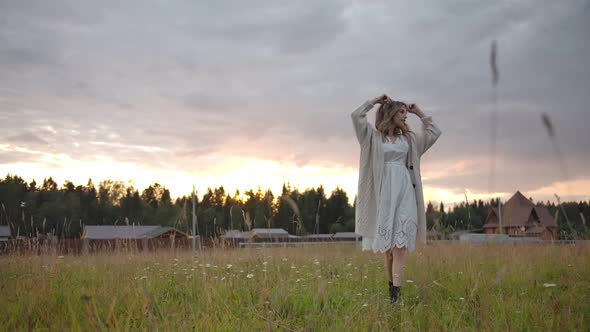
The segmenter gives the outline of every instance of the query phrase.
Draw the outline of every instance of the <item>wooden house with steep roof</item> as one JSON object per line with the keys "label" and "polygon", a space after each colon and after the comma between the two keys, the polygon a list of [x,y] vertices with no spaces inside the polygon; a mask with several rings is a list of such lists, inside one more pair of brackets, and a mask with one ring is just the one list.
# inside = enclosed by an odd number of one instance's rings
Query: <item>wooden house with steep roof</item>
{"label": "wooden house with steep roof", "polygon": [[[530,237],[536,237],[545,240],[557,240],[557,223],[546,207],[540,206],[536,206],[532,201],[528,199],[518,190],[501,208],[500,213],[497,208],[490,209],[484,225],[484,230],[486,234],[506,234],[511,236]],[[501,216],[501,224],[499,218]]]}

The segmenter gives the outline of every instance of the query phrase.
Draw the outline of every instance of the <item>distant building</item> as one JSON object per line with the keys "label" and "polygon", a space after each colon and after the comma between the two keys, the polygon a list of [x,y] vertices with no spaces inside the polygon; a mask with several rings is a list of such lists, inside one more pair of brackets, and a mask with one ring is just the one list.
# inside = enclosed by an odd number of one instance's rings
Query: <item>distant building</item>
{"label": "distant building", "polygon": [[362,236],[356,233],[352,232],[336,232],[332,237],[333,240],[338,241],[360,241],[362,238]]}
{"label": "distant building", "polygon": [[244,232],[237,230],[229,230],[224,233],[224,234],[220,236],[222,246],[225,247],[225,246],[236,247],[240,244],[238,243],[248,242],[250,239],[250,233],[248,232]]}
{"label": "distant building", "polygon": [[0,242],[7,241],[12,237],[11,234],[10,226],[0,226]]}
{"label": "distant building", "polygon": [[332,241],[333,239],[333,235],[335,234],[309,234],[304,236],[301,238],[305,241],[313,242],[328,241]]}
{"label": "distant building", "polygon": [[463,243],[478,244],[524,244],[541,243],[544,241],[542,239],[534,237],[512,237],[505,234],[493,234],[471,233],[464,233],[459,235],[459,241]]}
{"label": "distant building", "polygon": [[133,239],[167,238],[173,237],[178,238],[187,238],[187,234],[174,228],[156,225],[121,226],[107,225],[86,225],[83,230],[82,239],[97,240]]}
{"label": "distant building", "polygon": [[251,241],[258,242],[273,242],[288,241],[290,238],[289,233],[285,230],[281,228],[254,228],[249,232]]}
{"label": "distant building", "polygon": [[[523,195],[519,190],[503,205],[500,212],[497,208],[490,209],[484,225],[485,234],[506,234],[511,236],[528,237],[536,237],[545,240],[557,240],[557,223],[546,207],[541,207],[537,206]],[[501,226],[499,222],[499,215],[501,218]]]}
{"label": "distant building", "polygon": [[449,239],[452,240],[459,240],[461,235],[465,234],[476,233],[481,233],[482,230],[459,230],[449,234]]}

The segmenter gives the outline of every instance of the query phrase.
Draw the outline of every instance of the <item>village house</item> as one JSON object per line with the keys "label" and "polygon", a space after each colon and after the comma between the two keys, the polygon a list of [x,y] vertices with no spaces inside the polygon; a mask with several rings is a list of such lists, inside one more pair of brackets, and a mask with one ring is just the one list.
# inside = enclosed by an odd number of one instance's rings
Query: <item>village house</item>
{"label": "village house", "polygon": [[[160,248],[175,248],[186,247],[190,244],[188,234],[171,227],[156,225],[85,225],[81,236],[82,242],[82,251],[86,252],[91,249],[95,250],[109,248],[128,248],[142,250],[156,250]],[[196,241],[201,241],[198,237]]]}
{"label": "village house", "polygon": [[250,231],[250,235],[251,241],[256,242],[287,242],[292,238],[289,233],[285,230],[281,228],[255,228]]}
{"label": "village house", "polygon": [[[535,206],[533,202],[525,197],[519,190],[501,207],[499,212],[497,208],[490,209],[484,225],[485,234],[505,234],[514,237],[536,237],[545,240],[557,240],[557,223],[546,207]],[[501,217],[501,225],[500,223],[499,216]]]}
{"label": "village house", "polygon": [[134,225],[130,226],[126,225],[85,225],[82,234],[82,239],[97,240],[133,239],[140,239],[165,238],[167,239],[171,237],[178,238],[186,238],[188,235],[174,228],[157,225]]}
{"label": "village house", "polygon": [[331,238],[335,241],[361,241],[362,237],[358,234],[354,232],[336,232]]}

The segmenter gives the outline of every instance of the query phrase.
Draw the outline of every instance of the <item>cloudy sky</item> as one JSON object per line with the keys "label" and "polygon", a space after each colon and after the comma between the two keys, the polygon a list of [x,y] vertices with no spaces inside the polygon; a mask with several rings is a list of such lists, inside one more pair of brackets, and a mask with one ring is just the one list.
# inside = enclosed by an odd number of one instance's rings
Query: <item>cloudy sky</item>
{"label": "cloudy sky", "polygon": [[[223,185],[231,192],[260,186],[278,192],[284,181],[302,189],[323,184],[328,193],[338,185],[355,197],[359,152],[349,115],[360,103],[381,93],[418,105],[437,122],[444,134],[424,157],[422,169],[426,199],[448,203],[464,200],[464,191],[470,199],[501,195],[506,199],[518,189],[537,200],[552,199],[555,192],[565,199],[590,199],[590,94],[590,1],[258,1],[62,1],[0,0],[0,177],[10,172],[31,180],[52,176],[61,184],[66,178],[77,184],[109,178],[132,182],[139,190],[156,181],[170,188],[173,196],[188,194],[194,184],[202,195],[206,187]],[[498,135],[493,182],[490,187],[492,90],[489,65],[490,43],[498,40],[500,79],[497,92]],[[544,112],[550,116],[558,139],[552,143],[540,118]],[[420,123],[412,119],[414,130]]]}

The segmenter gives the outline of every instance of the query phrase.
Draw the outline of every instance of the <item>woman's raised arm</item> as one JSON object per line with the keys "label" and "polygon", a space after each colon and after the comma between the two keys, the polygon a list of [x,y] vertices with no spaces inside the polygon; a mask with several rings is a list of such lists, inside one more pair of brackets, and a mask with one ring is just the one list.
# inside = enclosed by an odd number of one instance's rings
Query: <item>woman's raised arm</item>
{"label": "woman's raised arm", "polygon": [[427,116],[417,105],[411,104],[408,111],[416,115],[421,119],[422,123],[422,132],[416,132],[416,138],[420,156],[426,152],[437,140],[441,134],[441,131],[437,125],[433,121],[431,116]]}
{"label": "woman's raised arm", "polygon": [[375,104],[382,103],[389,99],[386,95],[382,95],[375,98],[364,103],[351,113],[351,116],[356,135],[358,140],[361,144],[369,137],[370,125],[365,115],[373,108]]}

